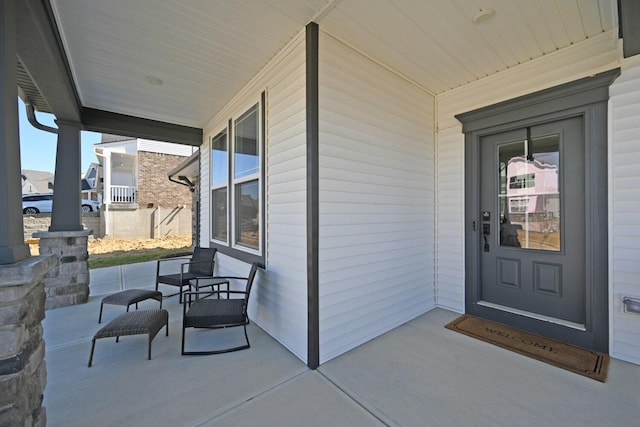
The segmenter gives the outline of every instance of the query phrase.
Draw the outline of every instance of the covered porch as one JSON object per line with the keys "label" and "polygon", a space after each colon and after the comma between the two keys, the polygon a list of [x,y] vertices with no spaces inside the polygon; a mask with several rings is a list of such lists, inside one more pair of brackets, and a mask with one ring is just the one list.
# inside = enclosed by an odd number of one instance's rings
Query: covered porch
{"label": "covered porch", "polygon": [[[153,340],[152,360],[146,360],[146,340],[144,335],[125,337],[117,344],[111,339],[98,341],[92,368],[87,367],[91,336],[99,329],[97,318],[100,302],[104,294],[127,288],[152,288],[153,262],[120,267],[92,270],[92,296],[87,304],[62,308],[47,312],[44,328],[48,377],[44,403],[48,426],[92,425],[205,426],[285,425],[414,426],[436,425],[513,426],[550,425],[575,426],[634,425],[640,415],[640,398],[637,392],[640,375],[636,365],[612,359],[607,380],[604,384],[525,357],[445,329],[444,325],[457,317],[457,313],[442,309],[435,309],[379,337],[312,370],[254,323],[249,328],[251,349],[215,356],[180,356],[181,309],[176,297],[165,299],[163,306],[170,311],[169,338],[162,332]],[[124,307],[106,306],[103,323],[121,313]],[[232,339],[233,331],[227,335],[208,335],[213,339]]]}
{"label": "covered porch", "polygon": [[[161,6],[149,0],[132,4],[77,0],[31,0],[2,2],[0,85],[6,104],[0,113],[5,131],[0,140],[0,217],[0,267],[26,274],[29,282],[5,281],[6,295],[21,297],[8,323],[13,341],[1,347],[0,374],[13,375],[16,366],[23,371],[20,386],[10,382],[1,405],[13,419],[41,426],[47,419],[38,410],[44,388],[50,424],[88,423],[89,417],[98,415],[97,423],[176,424],[176,416],[180,424],[218,422],[276,424],[301,419],[287,411],[312,411],[301,424],[333,422],[312,414],[340,417],[336,407],[353,408],[355,420],[346,415],[335,424],[373,424],[490,424],[573,423],[611,424],[636,419],[637,368],[619,361],[640,362],[638,316],[623,310],[624,299],[640,298],[638,283],[637,127],[640,66],[639,7],[631,0],[580,2],[539,2],[505,1],[405,2],[346,0],[275,1],[202,4],[200,8],[169,2]],[[292,352],[258,347],[234,356],[191,360],[177,355],[179,315],[172,311],[170,338],[156,337],[154,359],[148,363],[136,346],[118,345],[119,357],[108,360],[103,341],[98,345],[94,368],[85,369],[89,343],[97,324],[80,320],[54,332],[67,321],[57,314],[96,313],[100,285],[91,274],[91,299],[85,306],[46,314],[46,367],[42,362],[45,344],[40,340],[42,310],[31,310],[27,336],[21,309],[43,305],[41,278],[54,263],[50,258],[33,260],[23,240],[18,188],[20,156],[15,99],[28,98],[35,110],[55,114],[58,127],[57,186],[69,191],[57,199],[50,231],[83,233],[77,192],[79,130],[121,134],[201,147],[199,203],[202,229],[197,244],[210,247],[219,236],[211,232],[213,138],[248,112],[262,123],[255,131],[263,135],[260,183],[262,237],[270,236],[250,256],[260,258],[268,273],[256,290],[252,332],[277,348],[276,340]],[[622,74],[607,94],[607,152],[601,196],[608,203],[599,219],[608,230],[601,288],[606,294],[608,349],[614,360],[608,383],[600,385],[445,332],[441,326],[467,307],[465,234],[475,219],[465,217],[465,145],[458,115],[619,68]],[[229,238],[221,264],[231,273],[245,271],[246,252]],[[279,371],[264,363],[282,359],[292,362]],[[12,396],[14,391],[30,390],[28,398]],[[309,381],[310,388],[287,388]],[[250,105],[266,106],[259,115]]]}

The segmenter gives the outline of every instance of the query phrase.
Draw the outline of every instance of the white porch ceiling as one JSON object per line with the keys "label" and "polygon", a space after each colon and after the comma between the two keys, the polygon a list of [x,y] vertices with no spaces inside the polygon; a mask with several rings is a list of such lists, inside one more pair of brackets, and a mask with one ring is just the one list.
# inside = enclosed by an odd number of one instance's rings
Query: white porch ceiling
{"label": "white porch ceiling", "polygon": [[[617,29],[616,0],[238,0],[201,1],[112,0],[51,0],[52,6],[82,104],[86,107],[201,128],[272,58],[312,20],[324,31],[406,77],[433,94],[438,94],[508,69],[600,34]],[[471,19],[479,10],[489,8],[496,12],[489,22],[474,24]],[[162,79],[162,85],[148,84],[147,79]]]}
{"label": "white porch ceiling", "polygon": [[[617,27],[615,0],[390,0],[346,1],[339,2],[321,23],[322,28],[382,63],[394,69],[435,95],[510,68],[582,41]],[[475,24],[472,17],[481,10],[494,9],[495,15],[490,21]]]}

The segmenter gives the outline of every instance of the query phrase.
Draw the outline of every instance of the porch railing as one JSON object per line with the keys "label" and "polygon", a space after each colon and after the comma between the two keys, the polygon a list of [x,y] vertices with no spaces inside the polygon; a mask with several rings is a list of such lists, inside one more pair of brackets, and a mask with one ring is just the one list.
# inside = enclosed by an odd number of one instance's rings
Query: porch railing
{"label": "porch railing", "polygon": [[112,185],[110,188],[110,203],[136,203],[136,188],[131,186]]}

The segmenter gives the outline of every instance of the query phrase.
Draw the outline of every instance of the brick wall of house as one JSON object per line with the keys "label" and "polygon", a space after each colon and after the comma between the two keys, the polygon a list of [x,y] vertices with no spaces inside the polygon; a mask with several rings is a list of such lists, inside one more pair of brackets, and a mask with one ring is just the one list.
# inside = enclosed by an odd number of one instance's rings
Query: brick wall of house
{"label": "brick wall of house", "polygon": [[183,205],[190,209],[192,202],[192,194],[187,186],[176,184],[168,180],[168,172],[175,168],[186,159],[186,157],[152,152],[138,151],[138,206],[141,208],[151,207],[150,203],[155,207],[173,208]]}

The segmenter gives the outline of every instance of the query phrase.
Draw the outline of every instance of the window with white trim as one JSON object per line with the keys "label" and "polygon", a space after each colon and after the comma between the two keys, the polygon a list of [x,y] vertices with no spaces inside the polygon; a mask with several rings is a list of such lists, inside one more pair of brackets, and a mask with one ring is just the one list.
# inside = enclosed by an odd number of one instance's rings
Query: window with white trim
{"label": "window with white trim", "polygon": [[263,257],[264,219],[263,207],[264,201],[264,169],[263,164],[264,130],[264,93],[261,101],[256,103],[237,116],[230,119],[226,127],[211,138],[211,243],[222,252],[246,260]]}
{"label": "window with white trim", "polygon": [[228,145],[227,130],[225,129],[213,138],[211,142],[211,179],[211,192],[212,208],[211,212],[212,226],[212,239],[228,242],[228,218],[227,214],[228,200]]}

